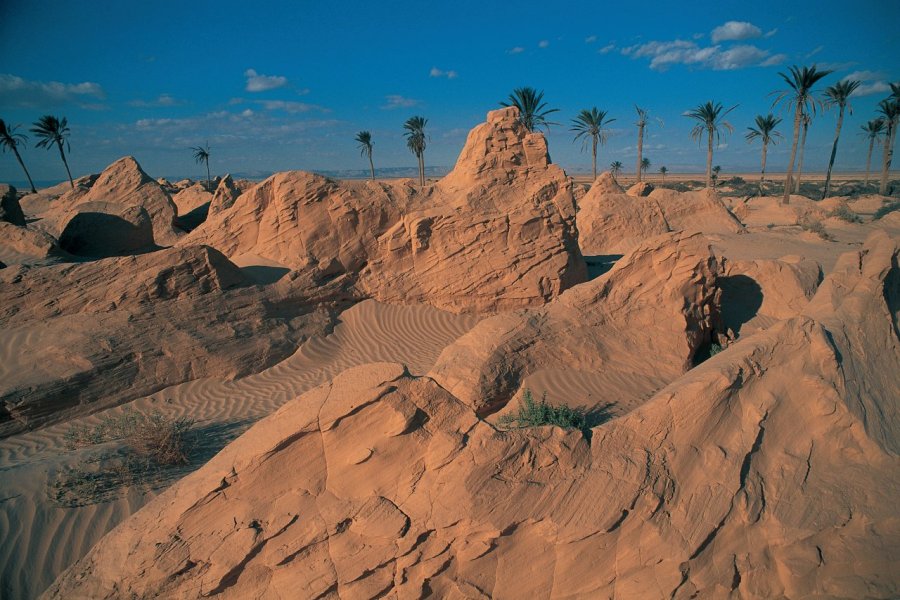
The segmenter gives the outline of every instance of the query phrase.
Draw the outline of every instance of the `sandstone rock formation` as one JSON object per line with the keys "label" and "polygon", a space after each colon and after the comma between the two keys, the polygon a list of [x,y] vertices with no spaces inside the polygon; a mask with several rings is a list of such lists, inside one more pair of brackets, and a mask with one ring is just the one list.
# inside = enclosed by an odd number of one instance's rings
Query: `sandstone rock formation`
{"label": "sandstone rock formation", "polygon": [[600,174],[590,186],[591,189],[595,190],[595,193],[608,194],[623,194],[624,192],[623,188],[619,185],[612,173],[607,171]]}
{"label": "sandstone rock formation", "polygon": [[218,252],[206,247],[181,247],[135,256],[35,268],[18,265],[0,270],[0,348],[15,348],[0,365],[0,437],[42,424],[81,404],[89,404],[88,411],[145,395],[174,384],[211,375],[232,378],[259,371],[289,356],[308,335],[325,332],[332,326],[335,313],[353,298],[343,280],[323,281],[319,273],[298,274],[266,287],[252,286],[232,263]]}
{"label": "sandstone rock formation", "polygon": [[76,256],[97,257],[122,256],[146,252],[156,248],[151,217],[142,206],[130,206],[110,202],[95,201],[81,203],[67,213],[61,224],[59,244],[62,249]]}
{"label": "sandstone rock formation", "polygon": [[743,231],[743,225],[725,206],[712,189],[682,193],[664,188],[650,189],[647,196],[617,193],[605,186],[591,188],[579,202],[578,227],[582,251],[588,255],[618,254],[629,250],[648,237],[671,231],[679,231],[713,233],[735,233]]}
{"label": "sandstone rock formation", "polygon": [[209,207],[208,214],[213,215],[229,209],[244,190],[244,189],[234,181],[230,174],[226,174],[226,176],[221,180],[216,188]]}
{"label": "sandstone rock formation", "polygon": [[8,263],[21,263],[36,262],[61,253],[56,239],[49,235],[38,230],[14,225],[5,221],[0,221],[0,256]]}
{"label": "sandstone rock formation", "polygon": [[[573,378],[584,372],[593,374],[594,385],[606,394],[601,403],[615,402],[619,408],[635,405],[691,368],[699,347],[708,345],[715,330],[722,330],[718,314],[718,291],[716,285],[720,267],[707,242],[699,235],[670,234],[650,239],[616,264],[606,275],[571,289],[547,306],[494,316],[481,322],[444,351],[428,376],[483,416],[502,408],[519,390],[528,376],[541,370],[570,373]],[[585,398],[553,398],[555,402],[590,409],[600,408]]]}
{"label": "sandstone rock formation", "polygon": [[178,216],[184,216],[201,207],[210,203],[213,197],[212,193],[205,188],[206,184],[198,182],[189,187],[180,190],[172,196],[172,200],[176,207]]}
{"label": "sandstone rock formation", "polygon": [[338,597],[545,598],[896,597],[900,589],[895,557],[900,553],[900,527],[895,506],[900,487],[900,462],[897,457],[900,354],[898,243],[881,232],[844,260],[823,283],[804,313],[741,340],[670,384],[629,413],[591,429],[590,435],[549,427],[500,432],[429,377],[411,378],[400,364],[374,364],[353,369],[281,408],[109,534],[47,591],[44,598],[192,597]]}
{"label": "sandstone rock formation", "polygon": [[167,194],[158,183],[147,175],[133,157],[125,157],[113,163],[97,177],[80,179],[74,190],[70,190],[55,198],[43,189],[39,195],[32,195],[23,199],[23,208],[27,214],[41,219],[34,225],[57,239],[82,203],[103,203],[107,206],[120,205],[112,214],[119,214],[124,207],[142,207],[150,216],[153,227],[154,242],[164,246],[172,245],[182,234],[173,227],[177,209]]}
{"label": "sandstone rock formation", "polygon": [[278,173],[240,196],[232,207],[215,213],[182,243],[211,245],[230,257],[251,253],[296,269],[317,268],[325,272],[358,274],[360,290],[382,301],[407,303],[424,302],[452,311],[502,310],[544,303],[586,277],[586,269],[578,247],[573,186],[560,168],[549,163],[544,136],[527,132],[517,119],[514,107],[491,112],[487,121],[471,131],[454,170],[437,184],[420,190],[410,181],[385,182],[338,182],[313,174],[300,172]]}
{"label": "sandstone rock formation", "polygon": [[19,226],[26,226],[25,217],[18,200],[17,196],[17,192],[15,188],[6,184],[0,184],[0,221],[4,221]]}
{"label": "sandstone rock formation", "polygon": [[627,191],[627,195],[634,197],[645,197],[655,190],[655,187],[651,184],[647,182],[638,182],[631,186]]}

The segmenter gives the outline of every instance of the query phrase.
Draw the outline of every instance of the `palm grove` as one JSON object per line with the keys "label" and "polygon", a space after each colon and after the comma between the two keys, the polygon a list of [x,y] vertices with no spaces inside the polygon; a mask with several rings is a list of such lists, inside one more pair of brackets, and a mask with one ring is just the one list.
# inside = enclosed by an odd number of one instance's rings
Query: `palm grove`
{"label": "palm grove", "polygon": [[[829,194],[845,113],[852,114],[851,97],[860,85],[859,81],[843,80],[826,88],[820,96],[815,89],[817,84],[833,72],[812,67],[792,66],[787,72],[778,74],[787,87],[772,93],[776,96],[771,108],[780,106],[792,114],[791,150],[784,183],[782,202],[789,203],[791,193],[799,193],[806,137],[812,119],[823,109],[835,109],[838,115],[827,169],[823,198]],[[881,165],[878,192],[884,196],[888,190],[888,178],[900,115],[900,84],[891,83],[891,95],[879,102],[876,116],[861,127],[868,144],[865,184],[869,184],[872,156],[876,144],[881,143]],[[714,151],[734,128],[725,118],[736,106],[726,108],[721,102],[709,101],[683,113],[695,123],[689,135],[701,145],[706,140],[706,187],[713,187],[719,168],[713,166]],[[571,121],[570,130],[584,151],[591,148],[592,174],[596,179],[598,155],[610,135],[609,125],[615,121],[608,112],[595,107],[582,109]],[[516,88],[500,106],[516,106],[519,120],[528,131],[537,131],[555,125],[549,118],[559,110],[547,106],[542,92],[530,87]],[[66,118],[44,114],[29,130],[37,139],[36,148],[57,149],[70,185],[75,188],[66,156],[69,146],[70,129]],[[757,116],[745,135],[747,142],[760,141],[762,148],[759,194],[763,193],[768,149],[784,136],[775,129],[783,120],[770,113]],[[402,125],[407,147],[417,160],[419,184],[425,185],[425,152],[429,138],[425,130],[429,120],[422,116],[412,116]],[[25,174],[32,192],[37,191],[20,152],[28,138],[18,131],[20,126],[14,126],[0,119],[0,149],[11,152]],[[643,141],[646,128],[653,122],[647,109],[635,105],[637,136],[637,156],[635,176],[639,183],[652,164],[643,155]],[[362,155],[368,159],[372,180],[376,171],[373,156],[373,137],[370,131],[359,131],[355,138]],[[207,187],[211,188],[209,169],[210,150],[208,145],[193,147],[195,161],[207,167]],[[618,177],[624,166],[617,159],[608,166],[613,177]],[[658,170],[664,176],[669,170],[662,165]]]}

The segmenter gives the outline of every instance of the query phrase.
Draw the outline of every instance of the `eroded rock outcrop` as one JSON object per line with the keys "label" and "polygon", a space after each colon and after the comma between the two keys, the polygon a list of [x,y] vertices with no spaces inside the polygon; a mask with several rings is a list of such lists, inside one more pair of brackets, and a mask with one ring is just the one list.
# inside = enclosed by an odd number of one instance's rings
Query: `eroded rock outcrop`
{"label": "eroded rock outcrop", "polygon": [[252,286],[239,269],[213,248],[196,247],[173,248],[147,254],[33,268],[17,265],[0,270],[0,348],[16,348],[0,365],[1,436],[44,424],[70,411],[84,413],[148,394],[171,385],[212,375],[229,379],[260,371],[290,355],[309,336],[331,330],[336,314],[354,298],[343,279],[326,280],[318,273],[295,274],[267,287]]}
{"label": "eroded rock outcrop", "polygon": [[743,231],[743,225],[724,205],[712,189],[683,193],[663,188],[654,188],[648,184],[643,189],[647,195],[632,194],[633,188],[626,194],[609,191],[609,187],[592,187],[579,203],[578,225],[582,250],[587,255],[615,254],[625,252],[649,237],[671,231],[715,233],[738,233]]}
{"label": "eroded rock outcrop", "polygon": [[230,208],[216,212],[183,243],[209,244],[229,256],[252,253],[296,269],[318,268],[324,272],[357,274],[361,291],[385,302],[424,302],[453,311],[499,310],[542,304],[586,277],[585,264],[578,249],[573,187],[560,167],[550,164],[544,137],[527,132],[517,119],[514,108],[490,112],[487,122],[473,129],[453,171],[435,185],[420,190],[409,180],[394,182],[338,182],[306,172],[279,173],[241,195]]}
{"label": "eroded rock outcrop", "polygon": [[[225,597],[437,597],[452,598],[743,597],[895,597],[900,589],[894,558],[900,551],[900,527],[894,502],[900,490],[900,460],[896,454],[899,361],[897,241],[874,236],[827,278],[805,312],[735,344],[663,389],[631,413],[594,428],[591,437],[550,427],[501,432],[477,418],[473,410],[429,378],[410,378],[401,365],[377,364],[349,370],[264,419],[198,471],[166,491],[105,538],[55,582],[44,598],[195,597],[200,593]],[[862,394],[862,381],[883,384],[877,394]]]}
{"label": "eroded rock outcrop", "polygon": [[18,200],[16,188],[5,184],[0,184],[0,221],[4,221],[15,225],[24,227],[26,224],[25,217]]}
{"label": "eroded rock outcrop", "polygon": [[[718,295],[716,283],[720,268],[705,239],[699,235],[670,234],[650,239],[616,264],[610,272],[594,280],[571,289],[547,306],[494,316],[484,320],[442,352],[429,376],[483,416],[504,406],[519,389],[528,376],[539,371],[559,371],[576,377],[583,372],[593,373],[596,387],[606,392],[597,402],[615,402],[620,409],[633,406],[692,367],[695,353],[703,344],[708,344],[714,330],[721,328],[717,313]],[[599,407],[584,398],[557,398],[553,401],[592,410]]]}
{"label": "eroded rock outcrop", "polygon": [[109,202],[94,201],[81,203],[67,213],[65,218],[60,224],[59,244],[62,249],[76,256],[93,257],[121,256],[145,252],[155,249],[152,220],[148,212],[141,206],[130,206]]}
{"label": "eroded rock outcrop", "polygon": [[172,245],[182,233],[173,228],[177,209],[169,196],[159,184],[143,171],[135,159],[129,156],[115,161],[97,177],[79,179],[74,190],[70,190],[55,198],[47,195],[48,190],[44,190],[28,203],[25,211],[41,219],[35,225],[57,239],[81,204],[93,203],[97,206],[120,206],[113,213],[132,207],[142,207],[149,215],[152,223],[154,240],[158,245],[167,246]]}

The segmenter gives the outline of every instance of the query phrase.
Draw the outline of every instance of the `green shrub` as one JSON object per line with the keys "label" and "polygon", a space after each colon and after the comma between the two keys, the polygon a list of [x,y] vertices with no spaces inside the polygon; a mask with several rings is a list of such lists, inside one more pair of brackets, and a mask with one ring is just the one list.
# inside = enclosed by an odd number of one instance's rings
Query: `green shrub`
{"label": "green shrub", "polygon": [[535,402],[530,390],[526,389],[523,395],[523,400],[515,414],[500,416],[499,425],[506,428],[521,428],[551,425],[569,429],[577,429],[584,430],[587,426],[587,420],[583,411],[578,409],[569,407],[565,405],[556,406],[549,404],[546,400],[546,393],[544,393],[540,402]]}
{"label": "green shrub", "polygon": [[832,240],[832,238],[827,232],[823,224],[819,220],[807,215],[798,219],[797,224],[804,230],[817,234],[822,239],[828,241]]}
{"label": "green shrub", "polygon": [[710,347],[710,349],[709,353],[710,357],[714,356],[719,353],[723,350],[722,346],[716,343],[712,343]]}
{"label": "green shrub", "polygon": [[878,220],[890,213],[900,210],[900,201],[895,200],[883,205],[878,209],[876,211],[873,216],[873,220]]}
{"label": "green shrub", "polygon": [[116,451],[94,452],[84,456],[78,464],[62,468],[50,484],[49,496],[59,505],[70,507],[104,502],[114,498],[125,486],[142,485],[151,488],[161,486],[175,474],[170,467],[188,464],[191,446],[187,441],[187,435],[195,422],[189,419],[167,417],[157,411],[147,414],[127,410],[118,415],[103,417],[96,426],[73,426],[64,436],[66,446],[71,450],[117,441],[122,441],[122,447]]}
{"label": "green shrub", "polygon": [[828,213],[827,217],[835,217],[849,223],[862,223],[863,221],[861,217],[850,209],[847,205],[842,203]]}

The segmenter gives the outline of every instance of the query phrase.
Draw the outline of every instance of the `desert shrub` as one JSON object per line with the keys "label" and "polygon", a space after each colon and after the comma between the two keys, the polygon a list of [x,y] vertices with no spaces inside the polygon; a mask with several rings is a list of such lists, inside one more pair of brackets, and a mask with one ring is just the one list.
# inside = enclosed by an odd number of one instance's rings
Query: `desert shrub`
{"label": "desert shrub", "polygon": [[736,186],[743,185],[747,182],[741,177],[737,176],[734,176],[725,182],[727,185]]}
{"label": "desert shrub", "polygon": [[523,399],[517,411],[513,414],[500,416],[499,425],[506,428],[521,428],[551,425],[569,429],[585,429],[587,425],[587,420],[583,411],[563,405],[556,406],[549,404],[546,400],[546,393],[544,393],[540,402],[535,401],[530,390],[526,389],[523,395]]}
{"label": "desert shrub", "polygon": [[719,353],[723,350],[722,346],[716,343],[712,343],[710,347],[710,349],[709,353],[710,357],[714,356]]}
{"label": "desert shrub", "polygon": [[118,450],[89,453],[73,466],[66,466],[58,472],[49,487],[49,496],[59,505],[70,507],[108,501],[127,486],[141,485],[150,488],[161,486],[172,477],[171,467],[188,464],[192,444],[188,442],[188,434],[194,423],[191,419],[167,417],[158,412],[145,414],[130,410],[117,415],[103,417],[96,426],[73,426],[64,436],[66,446],[72,450],[118,441],[122,443]]}
{"label": "desert shrub", "polygon": [[861,217],[850,209],[847,205],[842,203],[828,213],[827,217],[835,217],[849,223],[862,223],[863,221]]}
{"label": "desert shrub", "polygon": [[883,205],[878,209],[876,211],[873,216],[873,220],[878,220],[890,213],[900,210],[900,201],[892,201],[888,203]]}
{"label": "desert shrub", "polygon": [[804,230],[817,234],[822,239],[828,241],[832,239],[821,222],[813,217],[807,215],[798,219],[797,224]]}

